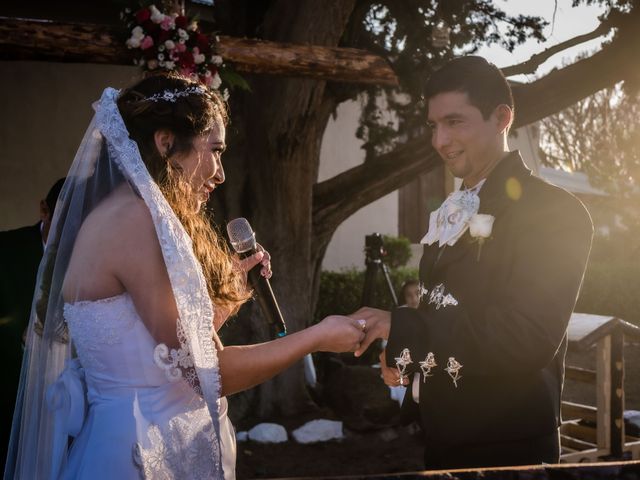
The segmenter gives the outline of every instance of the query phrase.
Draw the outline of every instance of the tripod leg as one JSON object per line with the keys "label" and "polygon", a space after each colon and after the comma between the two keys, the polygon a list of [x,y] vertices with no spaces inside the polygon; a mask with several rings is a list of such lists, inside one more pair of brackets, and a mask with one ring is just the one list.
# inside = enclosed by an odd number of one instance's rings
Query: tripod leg
{"label": "tripod leg", "polygon": [[375,262],[369,261],[365,272],[365,276],[361,306],[370,306],[373,299],[373,292],[376,272],[375,267]]}
{"label": "tripod leg", "polygon": [[394,306],[397,307],[398,305],[398,300],[389,275],[388,267],[382,262],[381,261],[380,265],[382,269],[387,285],[389,293],[392,299]]}

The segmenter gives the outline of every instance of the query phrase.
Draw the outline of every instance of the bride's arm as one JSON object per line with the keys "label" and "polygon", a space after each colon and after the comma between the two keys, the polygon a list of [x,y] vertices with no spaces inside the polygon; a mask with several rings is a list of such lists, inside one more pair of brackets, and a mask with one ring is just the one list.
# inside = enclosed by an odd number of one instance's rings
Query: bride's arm
{"label": "bride's arm", "polygon": [[356,350],[364,337],[362,325],[356,320],[340,316],[329,316],[319,323],[306,329],[269,342],[251,345],[219,347],[218,355],[220,366],[222,389],[221,395],[229,395],[252,387],[269,379],[290,366],[305,355],[317,351],[343,352]]}

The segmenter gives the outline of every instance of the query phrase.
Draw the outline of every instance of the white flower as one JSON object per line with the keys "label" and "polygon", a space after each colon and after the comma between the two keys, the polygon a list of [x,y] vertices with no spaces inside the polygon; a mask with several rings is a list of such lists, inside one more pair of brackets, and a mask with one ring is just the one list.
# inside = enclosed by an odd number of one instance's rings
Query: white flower
{"label": "white flower", "polygon": [[168,61],[164,62],[164,67],[168,70],[173,70],[175,67],[175,62],[171,61]]}
{"label": "white flower", "polygon": [[127,47],[131,49],[135,48],[139,48],[141,43],[141,38],[135,37],[130,37],[126,42]]}
{"label": "white flower", "polygon": [[165,46],[163,45],[159,45],[158,47],[158,51],[161,52],[163,52],[165,50]]}
{"label": "white flower", "polygon": [[213,79],[211,86],[214,89],[218,89],[220,86],[222,81],[218,73],[216,73]]}
{"label": "white flower", "polygon": [[136,26],[136,27],[132,29],[132,37],[138,38],[142,39],[145,35],[143,28],[140,26]]}
{"label": "white flower", "polygon": [[164,54],[160,53],[157,56],[158,60],[161,62],[163,62],[165,58]]}
{"label": "white flower", "polygon": [[487,214],[474,214],[469,221],[469,226],[470,234],[473,238],[480,239],[484,240],[490,237],[492,232],[492,228],[495,218],[494,216]]}
{"label": "white flower", "polygon": [[492,229],[495,218],[494,216],[487,214],[474,214],[469,221],[469,234],[477,241],[478,245],[477,261],[480,261],[483,242],[490,237],[492,232]]}
{"label": "white flower", "polygon": [[181,39],[185,39],[185,40],[189,38],[189,35],[184,29],[180,28],[178,30],[178,34],[180,38]]}
{"label": "white flower", "polygon": [[150,19],[155,23],[161,23],[164,19],[165,15],[161,12],[154,6],[156,5],[151,5],[150,7],[151,15]]}
{"label": "white flower", "polygon": [[166,40],[164,44],[167,50],[173,50],[175,47],[175,43],[171,40]]}
{"label": "white flower", "polygon": [[222,65],[223,61],[222,57],[218,55],[214,55],[211,57],[211,61],[214,65],[218,66]]}
{"label": "white flower", "polygon": [[206,59],[205,55],[203,54],[194,53],[193,57],[194,59],[195,64],[199,64],[203,63]]}
{"label": "white flower", "polygon": [[180,44],[185,44],[185,42],[186,42],[184,38],[180,38],[179,41]]}

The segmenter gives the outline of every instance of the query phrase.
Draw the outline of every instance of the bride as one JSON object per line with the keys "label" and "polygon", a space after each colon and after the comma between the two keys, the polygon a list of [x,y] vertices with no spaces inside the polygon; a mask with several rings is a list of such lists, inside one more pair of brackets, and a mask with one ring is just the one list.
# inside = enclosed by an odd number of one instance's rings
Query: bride
{"label": "bride", "polygon": [[46,251],[40,269],[24,360],[5,478],[30,479],[235,478],[235,436],[227,415],[226,396],[263,382],[312,351],[354,351],[363,337],[364,325],[347,317],[329,316],[317,325],[272,342],[245,346],[222,346],[215,331],[251,296],[246,287],[246,272],[260,262],[263,276],[271,276],[268,253],[262,251],[242,261],[233,258],[201,209],[213,190],[225,180],[221,157],[225,147],[226,109],[218,94],[179,76],[160,75],[147,78],[120,93],[107,87],[99,102],[61,193]]}

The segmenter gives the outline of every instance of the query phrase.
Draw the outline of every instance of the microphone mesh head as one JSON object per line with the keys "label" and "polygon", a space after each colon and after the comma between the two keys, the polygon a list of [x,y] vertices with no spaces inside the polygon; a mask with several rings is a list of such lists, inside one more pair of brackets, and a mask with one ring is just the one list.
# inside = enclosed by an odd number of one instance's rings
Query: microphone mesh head
{"label": "microphone mesh head", "polygon": [[241,217],[230,221],[227,225],[227,230],[230,241],[234,250],[238,253],[243,253],[256,248],[255,234],[252,229],[248,221],[244,218]]}

